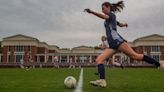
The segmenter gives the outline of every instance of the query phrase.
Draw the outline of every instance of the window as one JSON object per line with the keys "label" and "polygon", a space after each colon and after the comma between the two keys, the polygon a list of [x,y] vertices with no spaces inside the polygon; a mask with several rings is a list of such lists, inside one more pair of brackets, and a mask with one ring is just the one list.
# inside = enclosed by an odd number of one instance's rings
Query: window
{"label": "window", "polygon": [[10,57],[12,56],[8,55],[7,56],[7,62],[8,64],[11,60]]}
{"label": "window", "polygon": [[160,55],[151,55],[152,58],[158,61],[160,61]]}
{"label": "window", "polygon": [[16,63],[20,62],[20,60],[24,58],[24,55],[15,55],[15,61]]}
{"label": "window", "polygon": [[28,46],[28,51],[31,52],[31,46]]}
{"label": "window", "polygon": [[67,56],[61,56],[61,62],[64,62],[62,63],[67,62]]}
{"label": "window", "polygon": [[148,52],[150,48],[150,46],[145,46],[144,48],[144,52]]}
{"label": "window", "polygon": [[160,52],[160,46],[152,46],[151,49],[152,52]]}
{"label": "window", "polygon": [[18,46],[14,46],[14,51],[17,52],[18,52]]}
{"label": "window", "polygon": [[24,46],[20,46],[20,52],[24,52]]}
{"label": "window", "polygon": [[86,61],[87,61],[87,56],[80,56],[79,59],[80,62],[83,63]]}
{"label": "window", "polygon": [[15,52],[24,52],[24,46],[15,46],[14,48]]}
{"label": "window", "polygon": [[7,52],[11,52],[11,50],[12,46],[7,46]]}

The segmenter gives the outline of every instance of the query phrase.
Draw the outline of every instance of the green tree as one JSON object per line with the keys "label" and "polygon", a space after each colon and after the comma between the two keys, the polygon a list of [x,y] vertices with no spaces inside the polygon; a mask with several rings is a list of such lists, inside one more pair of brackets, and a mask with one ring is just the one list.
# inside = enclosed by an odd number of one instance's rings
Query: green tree
{"label": "green tree", "polygon": [[94,46],[94,49],[102,49],[98,46]]}
{"label": "green tree", "polygon": [[1,44],[1,40],[0,43],[0,54],[2,51]]}

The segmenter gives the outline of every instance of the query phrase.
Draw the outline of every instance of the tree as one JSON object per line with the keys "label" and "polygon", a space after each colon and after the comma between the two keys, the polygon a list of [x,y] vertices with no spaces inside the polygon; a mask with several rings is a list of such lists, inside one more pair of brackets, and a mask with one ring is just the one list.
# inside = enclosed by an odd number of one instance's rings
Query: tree
{"label": "tree", "polygon": [[1,40],[0,43],[0,54],[2,51],[1,44]]}
{"label": "tree", "polygon": [[98,46],[94,46],[94,49],[102,49]]}

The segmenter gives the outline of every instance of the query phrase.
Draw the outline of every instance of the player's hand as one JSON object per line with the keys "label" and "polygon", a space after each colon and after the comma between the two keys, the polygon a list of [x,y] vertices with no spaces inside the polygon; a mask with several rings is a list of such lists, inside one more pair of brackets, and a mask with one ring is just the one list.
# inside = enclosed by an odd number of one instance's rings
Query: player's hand
{"label": "player's hand", "polygon": [[125,23],[125,27],[128,27],[128,25],[129,24]]}
{"label": "player's hand", "polygon": [[85,11],[84,12],[90,13],[94,12],[88,8],[83,10]]}

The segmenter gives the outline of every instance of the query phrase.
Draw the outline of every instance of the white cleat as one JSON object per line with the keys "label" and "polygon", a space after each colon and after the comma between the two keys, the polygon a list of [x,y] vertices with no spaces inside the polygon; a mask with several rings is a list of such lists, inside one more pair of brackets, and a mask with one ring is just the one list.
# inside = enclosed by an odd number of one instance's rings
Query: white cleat
{"label": "white cleat", "polygon": [[94,86],[105,87],[107,86],[106,80],[102,79],[101,79],[94,81],[90,81],[90,84]]}
{"label": "white cleat", "polygon": [[159,64],[160,62],[160,68],[163,72],[164,70],[164,61],[160,61]]}

